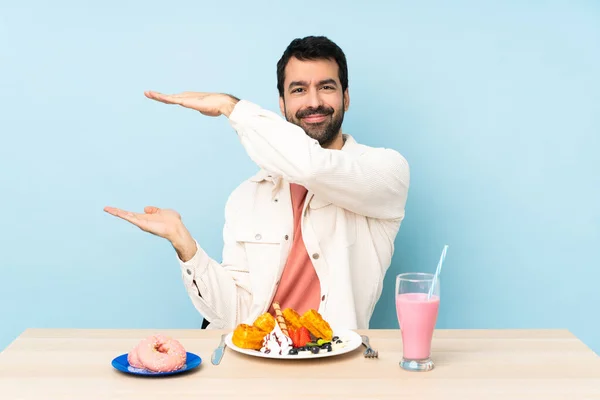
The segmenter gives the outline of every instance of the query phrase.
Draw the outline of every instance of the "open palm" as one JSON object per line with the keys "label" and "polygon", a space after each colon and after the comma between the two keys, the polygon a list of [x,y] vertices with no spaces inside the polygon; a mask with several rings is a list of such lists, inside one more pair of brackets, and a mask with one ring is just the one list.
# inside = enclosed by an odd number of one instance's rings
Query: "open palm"
{"label": "open palm", "polygon": [[112,207],[104,207],[105,212],[123,219],[137,226],[142,230],[150,233],[170,240],[175,235],[177,227],[181,224],[181,218],[180,214],[173,210],[148,206],[144,208],[144,213],[136,213],[127,211]]}

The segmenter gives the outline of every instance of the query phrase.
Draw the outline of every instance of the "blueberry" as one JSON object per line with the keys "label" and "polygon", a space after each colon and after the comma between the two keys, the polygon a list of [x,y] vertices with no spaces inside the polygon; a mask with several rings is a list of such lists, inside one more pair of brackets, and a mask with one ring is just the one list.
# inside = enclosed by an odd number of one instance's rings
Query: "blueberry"
{"label": "blueberry", "polygon": [[311,351],[314,354],[318,354],[320,350],[320,348],[318,347],[313,347],[312,346]]}
{"label": "blueberry", "polygon": [[331,352],[332,351],[332,347],[331,343],[327,343],[327,344],[322,347],[322,348],[327,350],[327,352]]}
{"label": "blueberry", "polygon": [[290,349],[288,354],[291,355],[298,355],[298,350],[293,348],[291,349]]}
{"label": "blueberry", "polygon": [[332,339],[333,342],[336,342],[340,339],[339,338],[338,336],[334,336]]}
{"label": "blueberry", "polygon": [[338,340],[334,343],[339,344],[343,343],[342,342],[341,340]]}
{"label": "blueberry", "polygon": [[307,346],[303,346],[301,347],[300,347],[296,350],[301,351],[306,351],[308,350]]}

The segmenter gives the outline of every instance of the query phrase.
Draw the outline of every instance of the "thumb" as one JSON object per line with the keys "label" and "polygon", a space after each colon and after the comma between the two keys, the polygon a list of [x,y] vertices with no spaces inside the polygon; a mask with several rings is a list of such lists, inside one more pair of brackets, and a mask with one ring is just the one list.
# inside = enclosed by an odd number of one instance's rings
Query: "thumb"
{"label": "thumb", "polygon": [[160,210],[160,208],[152,206],[147,206],[144,208],[144,212],[147,214],[154,214],[159,212]]}

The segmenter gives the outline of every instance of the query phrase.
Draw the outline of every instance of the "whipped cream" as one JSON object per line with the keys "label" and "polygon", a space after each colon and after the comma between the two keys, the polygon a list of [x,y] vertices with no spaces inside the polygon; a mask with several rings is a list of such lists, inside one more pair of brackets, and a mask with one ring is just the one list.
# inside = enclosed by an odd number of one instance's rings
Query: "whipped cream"
{"label": "whipped cream", "polygon": [[286,355],[290,352],[288,351],[294,347],[290,338],[284,334],[280,328],[278,323],[276,323],[274,329],[268,334],[264,337],[263,341],[263,345],[260,351],[266,354],[273,354]]}

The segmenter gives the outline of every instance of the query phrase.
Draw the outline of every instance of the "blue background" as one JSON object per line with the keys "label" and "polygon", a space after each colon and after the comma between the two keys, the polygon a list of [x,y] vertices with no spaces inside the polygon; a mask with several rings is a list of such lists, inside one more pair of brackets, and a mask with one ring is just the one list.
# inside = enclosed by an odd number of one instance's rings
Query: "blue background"
{"label": "blue background", "polygon": [[394,275],[408,270],[433,271],[444,243],[450,245],[443,273],[439,328],[567,328],[599,353],[600,207],[600,5],[592,1],[517,2],[439,1],[351,4],[346,1],[311,4],[270,1],[187,2],[107,1],[102,3],[21,1],[1,4],[0,13],[0,208],[2,212],[0,235],[0,350],[28,327],[133,328],[199,328],[202,319],[187,298],[171,245],[101,211],[106,204],[140,212],[145,205],[175,208],[208,253],[220,261],[224,204],[231,190],[256,170],[225,118],[208,118],[191,111],[150,101],[142,95],[147,89],[171,93],[189,90],[229,92],[278,112],[275,65],[290,40],[310,34],[325,34],[344,48],[349,62],[351,104],[343,129],[365,144],[396,148],[410,161],[412,176],[407,215],[396,241],[397,250],[372,322],[374,328],[397,328],[393,299]]}

